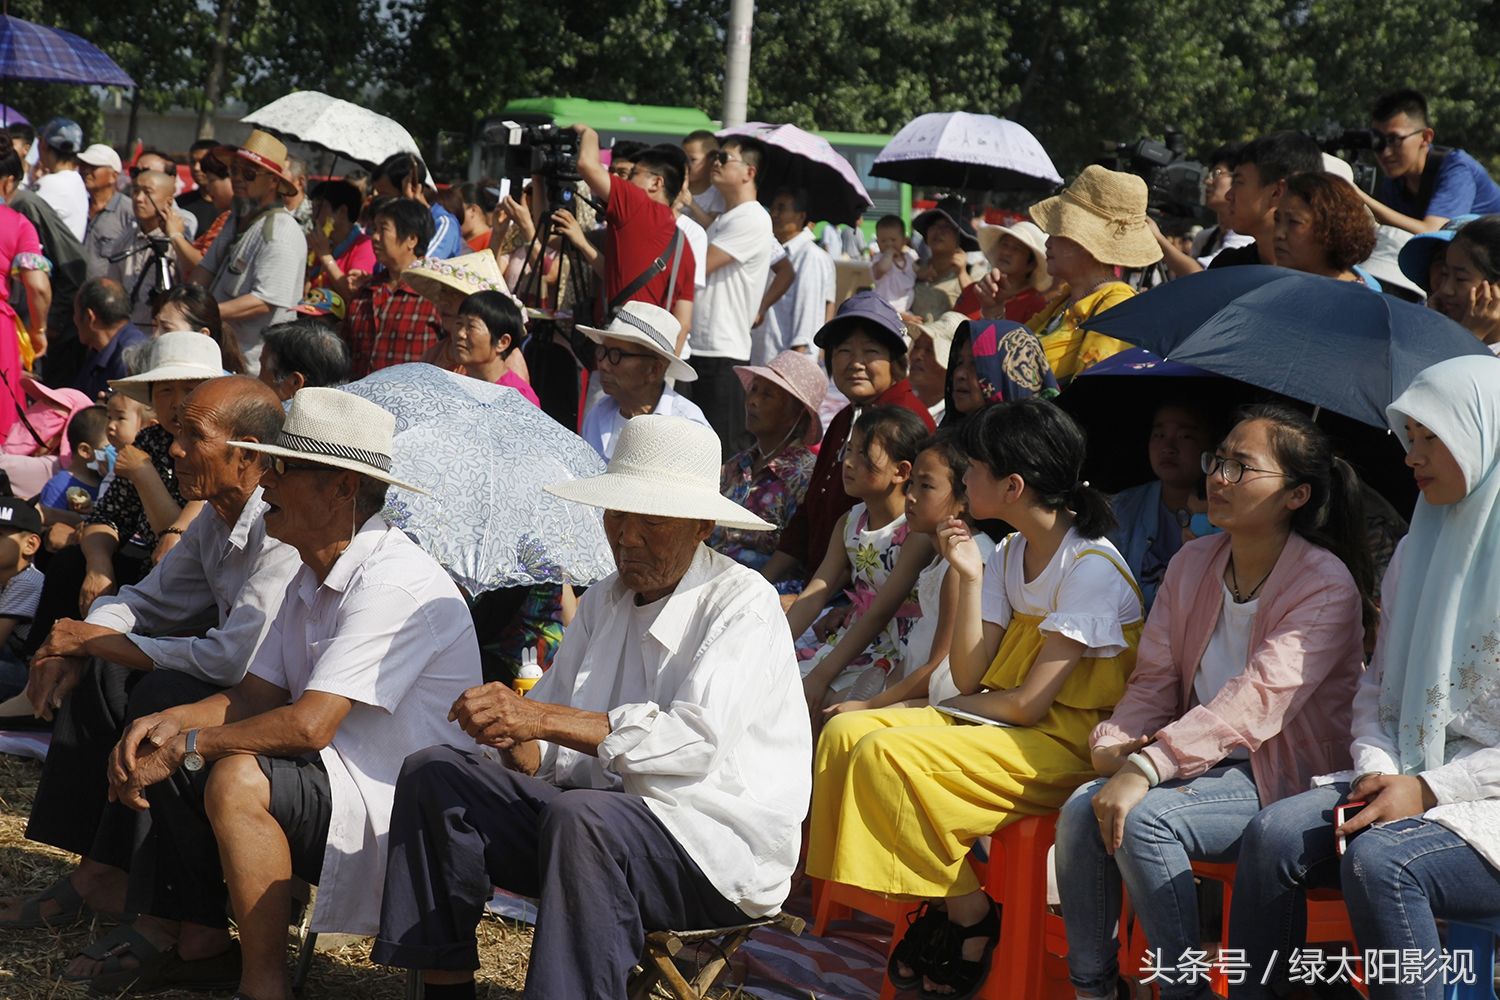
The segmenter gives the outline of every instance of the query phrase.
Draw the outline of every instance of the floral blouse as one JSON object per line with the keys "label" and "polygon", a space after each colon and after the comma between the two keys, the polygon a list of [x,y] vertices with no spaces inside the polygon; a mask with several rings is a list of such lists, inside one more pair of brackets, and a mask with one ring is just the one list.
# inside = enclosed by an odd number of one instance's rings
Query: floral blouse
{"label": "floral blouse", "polygon": [[[150,551],[154,549],[157,540],[135,486],[122,476],[114,476],[107,490],[99,497],[87,519],[88,523],[108,524],[115,529],[122,544],[133,542]],[[134,444],[146,453],[172,498],[179,505],[184,505],[175,475],[174,463],[169,453],[173,440],[173,436],[158,424],[141,429]]]}
{"label": "floral blouse", "polygon": [[771,459],[758,475],[753,474],[754,449],[748,449],[735,455],[723,465],[721,475],[721,494],[777,527],[774,531],[749,531],[718,527],[709,540],[710,547],[753,569],[760,569],[777,549],[781,533],[805,497],[817,458],[804,444],[793,444]]}

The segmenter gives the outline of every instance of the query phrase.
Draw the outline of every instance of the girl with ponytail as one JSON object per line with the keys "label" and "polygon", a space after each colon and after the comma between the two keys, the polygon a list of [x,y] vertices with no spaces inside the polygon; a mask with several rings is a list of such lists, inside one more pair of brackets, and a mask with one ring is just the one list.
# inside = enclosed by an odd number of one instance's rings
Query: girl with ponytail
{"label": "girl with ponytail", "polygon": [[963,423],[961,446],[971,461],[963,483],[974,519],[1000,519],[1015,527],[985,562],[965,520],[952,518],[938,530],[940,548],[959,584],[948,663],[958,695],[922,708],[853,711],[836,716],[825,726],[817,751],[807,873],[891,896],[928,900],[893,954],[887,972],[897,988],[972,997],[983,983],[999,933],[1000,910],[982,890],[966,857],[973,842],[1014,820],[1057,810],[1078,785],[1093,775],[1087,735],[1109,712],[1124,689],[1142,627],[1143,601],[1121,555],[1104,536],[1114,525],[1106,497],[1080,478],[1086,438],[1070,417],[1048,401],[1034,398],[991,404]]}
{"label": "girl with ponytail", "polygon": [[[1222,532],[1186,542],[1168,566],[1143,633],[1135,671],[1112,717],[1094,730],[1090,743],[1099,779],[1075,795],[1062,810],[1055,843],[1070,973],[1077,998],[1115,998],[1120,987],[1116,935],[1123,883],[1162,967],[1175,970],[1201,945],[1191,861],[1235,861],[1241,839],[1261,808],[1306,790],[1313,776],[1347,767],[1350,706],[1359,679],[1371,579],[1357,480],[1348,466],[1333,457],[1327,436],[1302,413],[1276,405],[1245,409],[1227,437],[1201,460],[1207,483],[1209,521]],[[1211,998],[1206,980],[1170,974],[1160,982],[1162,1000]]]}

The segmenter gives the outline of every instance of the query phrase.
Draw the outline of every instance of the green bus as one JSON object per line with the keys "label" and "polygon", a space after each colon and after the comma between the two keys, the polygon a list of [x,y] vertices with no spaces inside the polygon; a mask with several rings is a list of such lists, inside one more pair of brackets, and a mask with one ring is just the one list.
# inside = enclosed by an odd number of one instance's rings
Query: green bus
{"label": "green bus", "polygon": [[[470,149],[468,177],[475,181],[484,176],[499,177],[503,171],[503,151],[498,145],[484,141],[487,126],[503,121],[566,126],[581,122],[595,129],[601,137],[601,146],[607,149],[615,140],[623,138],[641,142],[678,144],[689,133],[702,129],[717,130],[719,124],[698,109],[567,98],[530,98],[511,101],[500,113],[481,120]],[[912,197],[910,185],[871,176],[869,171],[877,155],[891,137],[873,133],[817,132],[852,164],[875,204],[864,216],[862,228],[867,238],[873,243],[875,222],[881,215],[899,215],[910,228]]]}

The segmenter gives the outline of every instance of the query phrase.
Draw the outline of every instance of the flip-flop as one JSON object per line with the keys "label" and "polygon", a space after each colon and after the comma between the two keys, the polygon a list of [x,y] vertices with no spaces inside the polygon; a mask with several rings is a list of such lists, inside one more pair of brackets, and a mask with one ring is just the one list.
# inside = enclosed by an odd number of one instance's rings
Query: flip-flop
{"label": "flip-flop", "polygon": [[[65,971],[61,975],[62,980],[69,982],[89,982],[93,991],[117,993],[144,977],[153,975],[175,949],[175,944],[161,949],[131,925],[121,925],[96,940],[77,954],[103,963],[102,971],[91,976],[70,974]],[[127,955],[136,958],[136,964],[127,966],[122,959]]]}
{"label": "flip-flop", "polygon": [[[40,892],[23,899],[18,917],[14,921],[0,920],[0,929],[21,929],[54,928],[65,926],[75,922],[86,913],[88,909],[83,897],[73,886],[69,876],[64,876]],[[43,904],[49,901],[57,902],[61,908],[59,912],[44,917],[41,912]]]}

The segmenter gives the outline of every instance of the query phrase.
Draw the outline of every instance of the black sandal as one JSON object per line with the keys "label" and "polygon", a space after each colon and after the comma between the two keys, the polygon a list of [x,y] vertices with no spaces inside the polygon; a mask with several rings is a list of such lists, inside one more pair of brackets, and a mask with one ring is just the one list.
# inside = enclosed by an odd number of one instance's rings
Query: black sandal
{"label": "black sandal", "polygon": [[[989,975],[992,956],[999,939],[1001,919],[1000,905],[991,901],[990,910],[982,920],[972,926],[964,927],[950,924],[950,931],[942,938],[946,943],[945,953],[940,961],[930,963],[926,971],[926,978],[938,985],[948,987],[952,992],[943,993],[922,989],[921,996],[927,1000],[970,1000],[977,994]],[[962,950],[964,942],[976,938],[985,938],[985,947],[979,960],[968,960],[963,957]]]}
{"label": "black sandal", "polygon": [[[945,953],[944,939],[953,926],[944,911],[925,901],[906,918],[909,926],[906,933],[894,948],[888,962],[887,973],[890,982],[899,990],[912,990],[920,985],[930,964],[942,958]],[[910,976],[899,973],[900,964],[912,970]]]}

